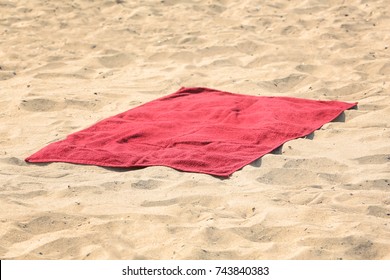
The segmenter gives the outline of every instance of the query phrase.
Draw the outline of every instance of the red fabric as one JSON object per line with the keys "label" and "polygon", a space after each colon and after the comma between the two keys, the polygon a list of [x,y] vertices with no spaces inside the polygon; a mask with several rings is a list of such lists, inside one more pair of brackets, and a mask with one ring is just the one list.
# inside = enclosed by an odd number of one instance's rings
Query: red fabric
{"label": "red fabric", "polygon": [[69,135],[66,139],[50,144],[25,160],[29,162],[65,162],[115,167],[139,167],[161,165],[187,171],[205,173],[220,176],[228,176],[237,170],[268,153],[289,140],[307,135],[335,118],[345,110],[357,104],[334,101],[318,101],[286,97],[264,97],[236,94],[205,88],[182,88],[177,92],[150,102],[99,122],[88,128]]}

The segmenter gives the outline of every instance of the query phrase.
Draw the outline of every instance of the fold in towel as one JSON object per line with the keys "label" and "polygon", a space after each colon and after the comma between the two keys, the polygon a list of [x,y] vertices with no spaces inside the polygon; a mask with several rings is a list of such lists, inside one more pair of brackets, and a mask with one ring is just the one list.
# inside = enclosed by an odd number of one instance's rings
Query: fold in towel
{"label": "fold in towel", "polygon": [[358,103],[350,103],[335,101],[319,101],[287,97],[268,97],[237,94],[206,88],[182,88],[176,92],[99,122],[88,128],[69,135],[63,140],[50,144],[26,159],[27,162],[64,162],[112,167],[125,167],[166,166],[185,171],[204,173],[227,177],[237,170],[275,149],[287,141],[307,135],[338,116],[345,110],[353,107]]}

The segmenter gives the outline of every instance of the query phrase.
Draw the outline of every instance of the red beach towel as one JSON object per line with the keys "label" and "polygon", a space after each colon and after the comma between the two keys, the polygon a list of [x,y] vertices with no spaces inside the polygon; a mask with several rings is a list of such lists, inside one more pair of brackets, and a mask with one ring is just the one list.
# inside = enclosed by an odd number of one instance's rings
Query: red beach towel
{"label": "red beach towel", "polygon": [[140,167],[162,165],[185,171],[205,173],[220,176],[228,176],[239,169],[273,150],[287,141],[307,135],[335,118],[345,110],[358,104],[335,101],[319,101],[287,97],[268,97],[237,94],[205,88],[182,88],[178,91],[165,97],[160,98],[99,122],[88,128],[69,135],[66,139],[50,144],[26,159],[27,162],[64,162],[114,167]]}

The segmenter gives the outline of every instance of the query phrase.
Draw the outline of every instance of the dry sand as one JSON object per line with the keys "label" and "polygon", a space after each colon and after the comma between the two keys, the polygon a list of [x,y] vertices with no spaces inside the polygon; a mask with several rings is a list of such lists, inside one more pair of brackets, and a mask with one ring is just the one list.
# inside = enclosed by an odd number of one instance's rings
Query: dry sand
{"label": "dry sand", "polygon": [[[0,258],[5,259],[390,259],[390,10],[388,1],[280,1],[204,1],[135,1],[91,0],[57,1],[0,1],[0,183]],[[358,110],[348,110],[343,117],[324,126],[309,137],[291,141],[224,180],[207,175],[181,172],[165,167],[152,167],[130,171],[61,163],[43,165],[25,164],[24,158],[51,142],[105,118],[175,91],[182,86],[201,86],[245,94],[290,96],[317,99],[359,102]]]}

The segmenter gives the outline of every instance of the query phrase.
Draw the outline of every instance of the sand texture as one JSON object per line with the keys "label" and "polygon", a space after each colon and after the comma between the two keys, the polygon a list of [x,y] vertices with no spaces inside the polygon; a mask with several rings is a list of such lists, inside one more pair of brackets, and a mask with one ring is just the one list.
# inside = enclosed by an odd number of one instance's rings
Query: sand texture
{"label": "sand texture", "polygon": [[[36,0],[0,1],[0,259],[390,259],[390,6],[388,0],[370,1],[288,1],[166,0],[158,1],[104,0],[44,1]],[[165,167],[153,167],[131,170],[61,163],[45,164],[26,164],[24,159],[46,145],[105,118],[175,91],[182,86],[200,86],[253,95],[289,96],[316,99],[359,102],[358,109],[351,110],[307,137],[291,141],[224,180],[209,175],[181,172]]]}

